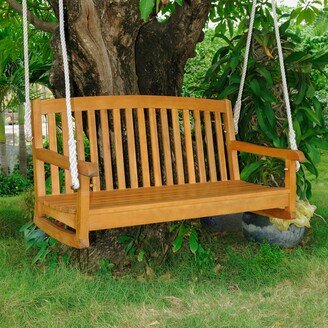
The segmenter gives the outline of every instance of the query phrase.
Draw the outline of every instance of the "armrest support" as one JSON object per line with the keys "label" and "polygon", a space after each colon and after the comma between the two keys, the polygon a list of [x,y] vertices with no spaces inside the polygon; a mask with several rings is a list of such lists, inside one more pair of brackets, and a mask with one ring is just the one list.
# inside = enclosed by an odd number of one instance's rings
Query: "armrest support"
{"label": "armrest support", "polygon": [[240,141],[231,141],[229,145],[229,150],[239,151],[244,152],[260,155],[272,157],[281,158],[288,160],[303,162],[306,160],[304,155],[302,151],[276,148],[273,148]]}
{"label": "armrest support", "polygon": [[[68,156],[65,156],[57,153],[51,150],[40,148],[36,148],[35,151],[35,156],[37,159],[42,161],[59,167],[63,169],[69,170],[69,160]],[[85,176],[91,178],[99,175],[98,166],[94,163],[83,161],[78,161],[78,171],[80,175]]]}

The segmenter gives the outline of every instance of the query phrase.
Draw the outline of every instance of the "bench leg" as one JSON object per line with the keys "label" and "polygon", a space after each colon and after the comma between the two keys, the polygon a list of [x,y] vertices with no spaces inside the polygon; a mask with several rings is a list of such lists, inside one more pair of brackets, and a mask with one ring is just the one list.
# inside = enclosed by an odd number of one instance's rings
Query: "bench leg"
{"label": "bench leg", "polygon": [[39,208],[37,201],[35,205],[35,210],[34,221],[35,225],[42,230],[48,235],[54,238],[60,242],[68,246],[80,249],[89,247],[89,240],[88,235],[83,236],[86,238],[81,239],[78,233],[78,229],[76,232],[65,228],[64,225],[61,225],[47,219],[46,214]]}
{"label": "bench leg", "polygon": [[34,222],[38,228],[42,230],[48,235],[54,238],[60,242],[68,246],[80,249],[85,248],[89,246],[89,243],[84,243],[77,239],[76,233],[73,231],[68,230],[63,227],[60,226],[55,223],[50,221],[44,216],[37,216],[37,214],[34,218]]}
{"label": "bench leg", "polygon": [[80,176],[80,188],[77,193],[78,193],[77,207],[76,222],[76,232],[78,240],[82,243],[89,246],[89,219],[90,197],[90,177]]}
{"label": "bench leg", "polygon": [[289,189],[290,192],[289,197],[289,203],[287,207],[285,209],[286,211],[291,213],[291,218],[295,218],[296,212],[296,195],[297,189],[296,168],[296,162],[291,160],[286,160],[285,165],[285,188]]}

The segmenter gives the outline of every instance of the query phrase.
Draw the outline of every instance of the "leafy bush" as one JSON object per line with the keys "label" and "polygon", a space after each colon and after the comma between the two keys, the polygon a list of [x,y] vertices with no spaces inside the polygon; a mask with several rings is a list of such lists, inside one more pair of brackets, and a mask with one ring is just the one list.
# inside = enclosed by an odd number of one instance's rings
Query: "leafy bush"
{"label": "leafy bush", "polygon": [[183,85],[182,92],[182,96],[189,97],[194,97],[199,98],[203,96],[205,91],[208,87],[208,83],[204,79],[207,71],[210,66],[214,55],[219,47],[223,45],[224,41],[216,37],[215,36],[215,31],[211,29],[206,29],[205,36],[203,41],[197,44],[195,51],[197,55],[193,58],[189,59],[185,67],[185,72]]}
{"label": "leafy bush", "polygon": [[[321,98],[316,97],[322,85],[324,68],[328,62],[328,48],[321,49],[315,48],[310,51],[309,47],[303,43],[303,39],[293,24],[302,11],[280,14],[282,22],[280,29],[289,86],[294,125],[297,140],[299,147],[305,154],[307,161],[298,173],[298,194],[303,198],[311,198],[311,184],[306,175],[308,172],[318,176],[317,165],[320,159],[319,149],[328,149],[328,132],[324,115],[324,105]],[[281,78],[273,28],[273,22],[267,1],[263,1],[262,5],[258,8],[253,40],[243,98],[243,103],[239,127],[240,128],[238,137],[242,140],[269,146],[284,148],[288,148],[288,126],[281,88]],[[239,20],[235,20],[236,26],[231,29],[227,24],[228,20],[223,11],[217,20],[216,35],[225,42],[217,51],[213,58],[212,65],[206,74],[205,85],[207,89],[202,96],[219,99],[228,98],[235,103],[240,83],[243,54],[246,43],[247,18],[251,3],[249,2],[240,13]],[[242,178],[256,182],[273,185],[282,185],[284,178],[283,162],[275,159],[265,159],[249,154],[240,154]],[[193,81],[193,78],[185,78],[185,82]],[[202,92],[204,86],[199,86],[199,91]],[[184,86],[187,91],[190,86]]]}
{"label": "leafy bush", "polygon": [[33,185],[30,180],[22,176],[18,171],[14,171],[14,172],[8,175],[6,175],[0,172],[0,196],[13,196],[18,195],[30,189]]}

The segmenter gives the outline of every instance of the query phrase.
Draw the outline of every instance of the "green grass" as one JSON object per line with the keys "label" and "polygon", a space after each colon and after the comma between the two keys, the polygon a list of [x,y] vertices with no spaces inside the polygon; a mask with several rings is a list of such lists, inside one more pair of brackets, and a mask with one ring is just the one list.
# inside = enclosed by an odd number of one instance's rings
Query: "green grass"
{"label": "green grass", "polygon": [[[293,250],[282,250],[275,247],[247,243],[240,234],[229,234],[217,236],[209,235],[204,237],[204,243],[212,249],[216,258],[216,275],[200,274],[191,255],[187,252],[180,252],[173,257],[162,267],[155,269],[155,276],[138,275],[134,269],[124,277],[113,278],[109,275],[93,275],[84,273],[73,267],[62,265],[53,269],[45,265],[31,265],[33,252],[25,251],[24,241],[18,230],[23,223],[24,206],[20,197],[0,199],[0,327],[89,327],[230,327],[328,327],[328,225],[322,218],[314,218],[313,227],[304,245]],[[318,213],[328,221],[328,157],[324,156],[320,169],[321,173],[320,179],[313,184],[313,201],[318,207]]]}

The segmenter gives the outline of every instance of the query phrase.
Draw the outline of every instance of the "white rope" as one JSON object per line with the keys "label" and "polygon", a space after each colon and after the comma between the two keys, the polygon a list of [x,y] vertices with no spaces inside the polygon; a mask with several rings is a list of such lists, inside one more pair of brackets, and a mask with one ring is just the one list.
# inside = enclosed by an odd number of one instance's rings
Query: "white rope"
{"label": "white rope", "polygon": [[[275,33],[280,67],[282,82],[284,99],[285,103],[288,123],[289,133],[288,133],[290,148],[293,150],[297,150],[296,136],[295,131],[293,127],[293,123],[290,104],[284,61],[279,29],[277,14],[276,9],[276,0],[272,0],[272,13],[274,24]],[[243,91],[247,72],[247,67],[251,45],[255,15],[256,13],[257,0],[253,0],[252,10],[251,10],[249,27],[248,32],[244,59],[242,71],[241,81],[240,85],[237,100],[234,109],[234,123],[236,134],[238,133],[238,123],[239,123],[241,107]],[[300,163],[296,161],[296,166],[297,172],[300,168]]]}
{"label": "white rope", "polygon": [[[285,70],[283,53],[280,36],[278,21],[276,9],[276,0],[272,0],[272,13],[274,24],[276,40],[280,67],[282,82],[282,87],[283,93],[286,109],[288,123],[289,133],[288,135],[289,137],[290,148],[293,150],[297,150],[298,149],[296,140],[296,136],[295,131],[293,126],[293,122],[290,104],[287,82],[286,74]],[[297,161],[296,166],[297,172],[300,168],[300,163]]]}
{"label": "white rope", "polygon": [[66,112],[67,113],[68,129],[68,143],[69,153],[70,171],[72,183],[72,187],[76,190],[80,187],[78,176],[77,155],[76,144],[74,136],[74,124],[72,114],[71,96],[70,89],[70,77],[68,59],[67,49],[65,35],[64,10],[63,0],[59,0],[59,19],[60,37],[62,54],[64,71],[65,83]]}
{"label": "white rope", "polygon": [[23,32],[24,54],[24,63],[25,85],[25,102],[24,106],[25,106],[24,122],[25,126],[25,136],[26,140],[30,142],[32,139],[32,135],[31,112],[30,94],[29,61],[29,49],[28,42],[29,44],[28,35],[28,30],[27,7],[27,0],[23,0],[22,3],[23,28]]}
{"label": "white rope", "polygon": [[251,45],[255,16],[257,4],[257,0],[253,0],[252,8],[250,16],[250,19],[248,32],[246,44],[245,53],[242,70],[241,80],[238,95],[237,100],[234,107],[234,124],[236,135],[238,132],[238,125],[240,117],[242,99],[244,87],[246,76],[247,71],[247,67]]}

